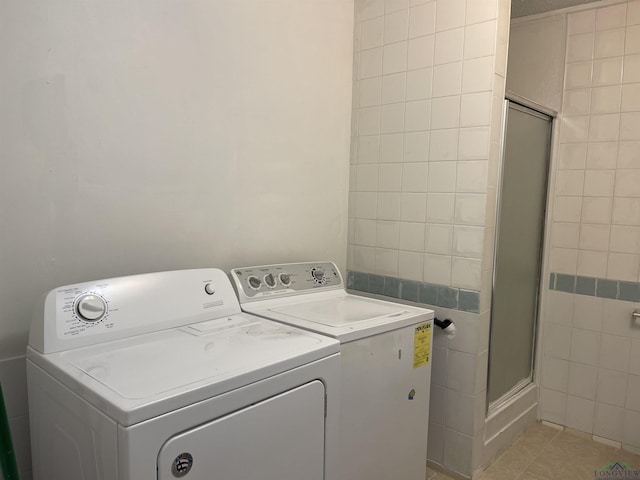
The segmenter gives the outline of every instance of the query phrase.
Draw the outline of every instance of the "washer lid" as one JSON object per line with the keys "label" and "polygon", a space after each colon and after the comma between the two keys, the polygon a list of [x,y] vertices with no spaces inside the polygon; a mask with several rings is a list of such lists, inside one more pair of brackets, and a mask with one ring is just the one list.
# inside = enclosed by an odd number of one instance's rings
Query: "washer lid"
{"label": "washer lid", "polygon": [[375,300],[346,295],[340,297],[313,301],[269,309],[272,312],[288,315],[302,320],[306,320],[333,327],[352,326],[357,323],[373,321],[383,318],[392,319],[410,312],[404,305],[380,302]]}
{"label": "washer lid", "polygon": [[46,355],[30,350],[30,358],[70,388],[104,411],[122,425],[129,425],[269,377],[338,352],[340,347],[335,340],[305,331],[245,314],[234,316],[97,345]]}
{"label": "washer lid", "polygon": [[430,320],[433,318],[434,312],[426,309],[349,294],[341,290],[335,290],[293,297],[251,302],[241,305],[245,311],[268,318],[337,338],[343,343]]}

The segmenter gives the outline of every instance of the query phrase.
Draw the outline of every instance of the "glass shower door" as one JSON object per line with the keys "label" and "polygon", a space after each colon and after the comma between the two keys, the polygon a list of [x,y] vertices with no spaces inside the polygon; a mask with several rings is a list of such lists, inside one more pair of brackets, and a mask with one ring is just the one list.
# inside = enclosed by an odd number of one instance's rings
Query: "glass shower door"
{"label": "glass shower door", "polygon": [[552,118],[539,112],[507,100],[507,109],[498,215],[494,276],[489,357],[488,402],[490,409],[528,384],[532,379],[534,346],[542,256],[542,245],[547,197],[547,184],[550,149]]}

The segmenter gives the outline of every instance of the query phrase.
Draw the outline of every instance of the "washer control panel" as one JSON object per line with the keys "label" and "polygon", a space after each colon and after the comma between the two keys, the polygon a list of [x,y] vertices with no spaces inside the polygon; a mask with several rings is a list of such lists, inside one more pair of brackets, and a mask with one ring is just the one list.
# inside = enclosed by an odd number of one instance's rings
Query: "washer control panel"
{"label": "washer control panel", "polygon": [[232,286],[226,274],[218,269],[195,269],[128,276],[65,286],[53,290],[45,297],[43,308],[36,312],[30,333],[29,345],[39,351],[45,353],[141,334],[213,319],[239,313],[240,308]]}
{"label": "washer control panel", "polygon": [[231,270],[231,277],[234,283],[241,302],[273,296],[306,293],[312,290],[343,288],[343,282],[338,267],[332,262],[316,262],[312,263],[294,263],[238,268]]}

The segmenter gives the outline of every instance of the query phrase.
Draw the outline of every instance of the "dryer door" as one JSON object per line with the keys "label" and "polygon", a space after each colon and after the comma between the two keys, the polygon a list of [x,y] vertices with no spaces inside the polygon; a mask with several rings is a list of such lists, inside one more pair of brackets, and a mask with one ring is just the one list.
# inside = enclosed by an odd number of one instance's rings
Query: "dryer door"
{"label": "dryer door", "polygon": [[324,449],[325,389],[321,381],[314,381],[170,438],[160,450],[158,458],[158,480],[174,480],[179,477],[188,480],[210,480],[214,479],[235,480],[322,480],[324,476]]}

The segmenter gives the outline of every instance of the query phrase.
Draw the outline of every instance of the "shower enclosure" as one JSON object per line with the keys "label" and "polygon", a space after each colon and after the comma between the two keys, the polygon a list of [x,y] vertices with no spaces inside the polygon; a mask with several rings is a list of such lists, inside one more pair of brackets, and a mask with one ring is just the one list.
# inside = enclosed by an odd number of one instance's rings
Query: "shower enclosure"
{"label": "shower enclosure", "polygon": [[543,238],[547,200],[547,185],[553,120],[551,116],[528,107],[521,102],[506,100],[500,187],[498,203],[489,360],[487,404],[489,412],[503,404],[532,382],[535,337],[539,298]]}

